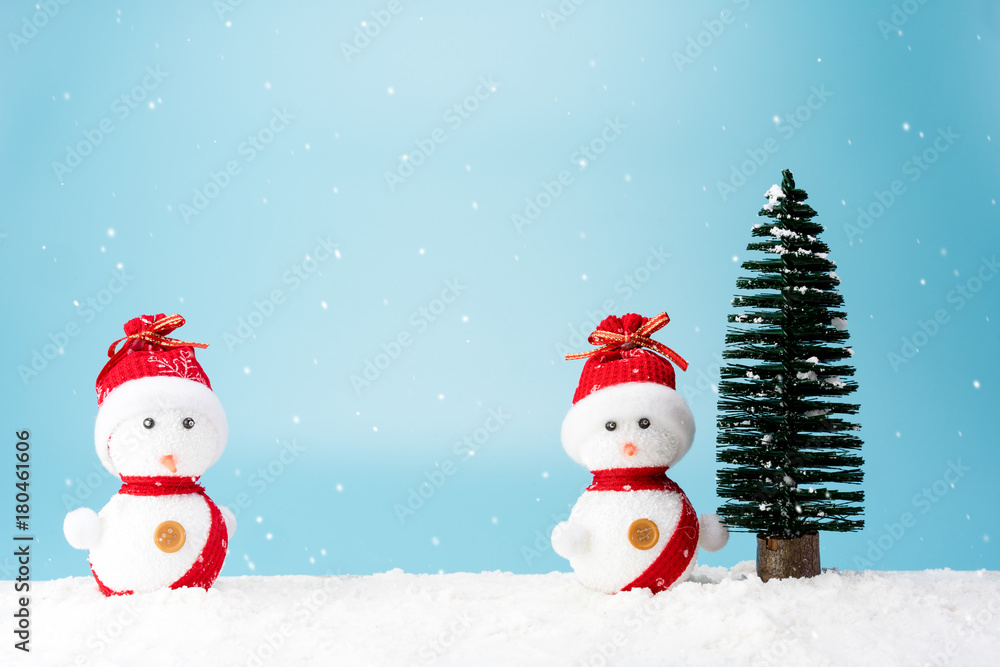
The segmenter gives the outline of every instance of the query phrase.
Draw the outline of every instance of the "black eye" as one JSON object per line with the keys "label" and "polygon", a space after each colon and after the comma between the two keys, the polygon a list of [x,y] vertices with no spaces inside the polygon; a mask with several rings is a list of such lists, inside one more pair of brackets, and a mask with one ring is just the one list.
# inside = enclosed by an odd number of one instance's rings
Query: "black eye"
{"label": "black eye", "polygon": [[608,431],[614,431],[617,427],[617,426],[616,422],[612,421],[608,421],[605,426]]}
{"label": "black eye", "polygon": [[650,421],[646,418],[641,418],[638,423],[641,429],[647,429],[650,425]]}
{"label": "black eye", "polygon": [[182,425],[187,429],[191,429],[195,425],[195,421],[192,418],[188,417],[182,421]]}
{"label": "black eye", "polygon": [[155,423],[153,419],[148,417],[146,418],[145,418],[143,422],[143,426],[147,429],[151,429],[154,427]]}

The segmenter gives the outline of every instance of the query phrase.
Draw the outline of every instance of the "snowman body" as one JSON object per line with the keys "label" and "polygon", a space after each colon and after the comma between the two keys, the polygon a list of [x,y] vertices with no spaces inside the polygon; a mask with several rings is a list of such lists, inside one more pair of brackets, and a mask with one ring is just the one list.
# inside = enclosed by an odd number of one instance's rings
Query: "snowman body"
{"label": "snowman body", "polygon": [[[189,493],[169,496],[133,496],[122,494],[115,495],[99,513],[100,528],[98,541],[90,548],[89,560],[95,577],[105,586],[115,592],[145,592],[168,587],[179,580],[194,566],[206,547],[212,523],[211,511],[207,499],[198,494]],[[169,522],[180,524],[184,533],[183,545],[176,551],[164,550],[157,546],[157,528]]]}
{"label": "snowman body", "polygon": [[695,566],[698,547],[715,550],[724,546],[729,533],[714,514],[699,518],[681,488],[665,476],[667,471],[682,459],[692,445],[695,429],[692,412],[676,389],[673,367],[663,354],[685,369],[687,364],[676,353],[648,337],[670,320],[664,312],[652,319],[629,313],[622,317],[608,316],[588,339],[601,349],[567,358],[587,358],[573,401],[563,422],[560,439],[567,454],[594,474],[594,480],[576,503],[568,520],[557,525],[551,534],[554,551],[569,560],[581,583],[592,589],[608,593],[645,587],[657,593],[685,580]]}
{"label": "snowman body", "polygon": [[[588,543],[584,551],[569,558],[570,563],[583,586],[610,594],[623,590],[648,570],[667,547],[679,524],[684,508],[684,496],[672,491],[658,490],[622,491],[587,491],[579,498],[572,511],[569,521],[587,531]],[[657,541],[651,548],[637,548],[630,539],[630,528],[636,521],[648,520],[656,526]],[[687,554],[680,554],[688,561],[678,581],[685,579],[695,564],[695,549],[689,549]]]}
{"label": "snowman body", "polygon": [[143,315],[124,324],[125,337],[114,343],[108,351],[109,361],[98,376],[96,386],[99,407],[94,434],[95,451],[106,469],[122,479],[123,485],[99,513],[84,507],[67,514],[63,531],[72,547],[89,550],[89,562],[100,591],[106,596],[147,592],[165,588],[195,587],[210,588],[221,571],[236,521],[231,511],[213,504],[197,481],[220,457],[228,437],[228,425],[221,405],[193,351],[207,346],[166,337],[185,322],[181,315]]}

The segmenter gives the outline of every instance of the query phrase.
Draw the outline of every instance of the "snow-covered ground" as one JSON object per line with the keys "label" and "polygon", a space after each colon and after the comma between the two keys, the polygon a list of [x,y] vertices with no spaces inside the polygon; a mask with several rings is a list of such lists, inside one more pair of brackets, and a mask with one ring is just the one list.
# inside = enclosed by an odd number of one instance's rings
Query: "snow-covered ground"
{"label": "snow-covered ground", "polygon": [[[760,582],[750,561],[730,569],[699,567],[692,580],[656,597],[639,590],[610,596],[583,590],[572,574],[516,575],[502,573],[413,575],[397,571],[371,576],[223,577],[212,590],[165,591],[133,597],[105,599],[89,577],[33,583],[31,655],[14,650],[8,629],[1,664],[68,665],[490,665],[812,665],[997,665],[1000,661],[1000,571],[827,572],[814,579]],[[9,625],[14,601],[11,582],[1,582],[0,608]]]}

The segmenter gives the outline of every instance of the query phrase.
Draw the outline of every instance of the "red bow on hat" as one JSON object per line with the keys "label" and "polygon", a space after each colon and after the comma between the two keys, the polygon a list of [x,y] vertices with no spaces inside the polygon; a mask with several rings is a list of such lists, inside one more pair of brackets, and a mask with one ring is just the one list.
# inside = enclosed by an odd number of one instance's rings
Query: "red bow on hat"
{"label": "red bow on hat", "polygon": [[[134,331],[112,343],[108,350],[109,359],[96,380],[99,386],[102,378],[121,358],[131,350],[142,349],[144,343],[154,349],[165,350],[163,349],[186,347],[207,348],[208,344],[189,342],[164,336],[185,324],[185,319],[177,313],[169,316],[160,314],[150,322],[141,321],[141,329]],[[115,353],[115,348],[123,341],[137,341],[136,343],[126,344]]]}
{"label": "red bow on hat", "polygon": [[670,320],[666,312],[661,312],[631,332],[626,331],[621,333],[599,329],[595,330],[588,338],[588,342],[602,347],[585,352],[564,355],[566,360],[573,360],[586,358],[619,349],[625,350],[638,347],[650,349],[663,355],[683,370],[687,369],[688,363],[670,348],[648,337],[653,333],[664,327]]}

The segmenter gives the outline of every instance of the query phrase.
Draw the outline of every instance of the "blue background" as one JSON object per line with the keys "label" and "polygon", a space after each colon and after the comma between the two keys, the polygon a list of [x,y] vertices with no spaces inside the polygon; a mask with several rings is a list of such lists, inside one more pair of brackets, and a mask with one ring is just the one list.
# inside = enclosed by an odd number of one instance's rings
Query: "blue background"
{"label": "blue background", "polygon": [[[692,364],[678,379],[699,426],[694,448],[672,473],[701,512],[715,509],[715,383],[734,283],[765,191],[790,167],[819,213],[841,277],[858,374],[866,463],[867,527],[863,533],[822,535],[824,566],[885,568],[1000,568],[994,473],[1000,458],[996,437],[999,281],[988,263],[997,253],[1000,15],[994,2],[909,3],[895,11],[892,3],[586,2],[559,22],[557,1],[407,3],[355,54],[342,51],[387,3],[247,2],[227,12],[194,1],[117,9],[70,2],[32,32],[33,2],[6,3],[0,15],[0,151],[4,431],[3,470],[11,471],[15,429],[32,430],[32,522],[44,578],[86,574],[86,555],[69,547],[60,533],[64,513],[83,503],[98,510],[118,488],[100,470],[93,448],[94,380],[125,320],[141,313],[179,312],[189,320],[178,336],[212,345],[198,354],[230,416],[229,449],[203,479],[214,500],[239,510],[240,524],[223,574],[343,573],[569,569],[548,547],[548,529],[570,508],[590,478],[560,448],[559,429],[583,364],[560,360],[595,324],[595,311],[669,313],[673,321],[656,336]],[[395,508],[447,462],[453,472],[413,514],[399,517]],[[753,537],[743,534],[703,562],[726,565],[754,557]],[[469,455],[455,445],[484,426],[492,408],[510,417]],[[222,189],[206,188],[230,160],[240,169]],[[439,127],[444,138],[422,161],[414,149]],[[383,366],[369,386],[351,386],[369,361]],[[400,183],[386,183],[405,155],[417,167]],[[410,337],[394,358],[376,356],[402,333]],[[448,281],[461,285],[454,303],[437,302]],[[563,171],[566,184],[553,200],[544,191]],[[609,121],[620,129],[610,144],[597,141]],[[269,136],[274,110],[293,116]],[[318,238],[336,245],[340,258],[316,250]],[[270,141],[251,159],[243,141]],[[214,196],[195,215],[196,189]],[[519,228],[511,220],[527,208],[535,219]],[[582,164],[577,150],[589,144],[596,151]],[[102,122],[113,130],[91,143]],[[111,283],[119,266],[128,284]]]}

